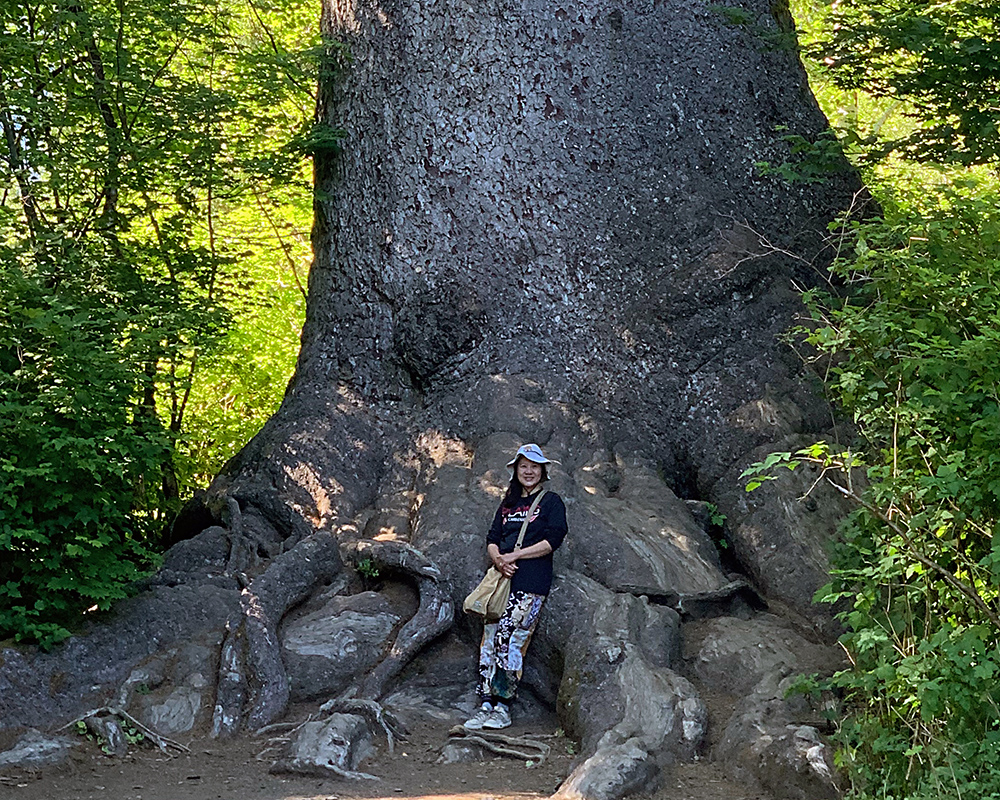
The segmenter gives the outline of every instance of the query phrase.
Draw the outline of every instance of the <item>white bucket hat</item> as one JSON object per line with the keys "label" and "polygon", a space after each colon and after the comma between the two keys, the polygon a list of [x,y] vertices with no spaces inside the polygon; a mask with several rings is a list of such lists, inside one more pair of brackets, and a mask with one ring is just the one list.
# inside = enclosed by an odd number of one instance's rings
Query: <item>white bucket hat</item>
{"label": "white bucket hat", "polygon": [[522,456],[528,460],[540,464],[550,464],[559,462],[547,459],[538,445],[533,443],[523,445],[519,448],[515,456],[511,461],[507,463],[507,467],[513,468],[516,463],[518,458]]}

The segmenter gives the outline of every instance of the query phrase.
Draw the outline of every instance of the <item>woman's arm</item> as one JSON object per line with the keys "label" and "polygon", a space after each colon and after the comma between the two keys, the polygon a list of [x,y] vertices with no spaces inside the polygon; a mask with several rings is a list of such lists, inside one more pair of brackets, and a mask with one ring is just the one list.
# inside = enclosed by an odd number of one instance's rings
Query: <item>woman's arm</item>
{"label": "woman's arm", "polygon": [[508,578],[512,577],[516,569],[515,558],[510,558],[515,554],[501,554],[497,545],[492,543],[488,545],[488,553],[493,566],[503,575]]}
{"label": "woman's arm", "polygon": [[543,540],[533,545],[507,554],[501,554],[497,550],[497,557],[494,561],[495,566],[499,560],[500,565],[496,568],[507,577],[511,577],[517,568],[516,562],[520,559],[530,559],[542,557],[553,552],[551,544],[547,540]]}
{"label": "woman's arm", "polygon": [[514,560],[523,559],[528,559],[541,557],[549,554],[553,552],[553,548],[549,540],[543,540],[535,544],[517,551],[511,552],[510,556],[514,557]]}

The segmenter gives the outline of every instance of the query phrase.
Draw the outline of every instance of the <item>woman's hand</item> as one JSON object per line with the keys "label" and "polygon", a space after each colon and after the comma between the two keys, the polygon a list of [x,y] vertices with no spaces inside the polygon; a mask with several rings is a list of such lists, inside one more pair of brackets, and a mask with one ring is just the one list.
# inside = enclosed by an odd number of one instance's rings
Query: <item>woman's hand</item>
{"label": "woman's hand", "polygon": [[499,548],[494,544],[488,545],[488,553],[493,566],[496,569],[505,577],[510,578],[516,570],[516,564],[512,563],[517,560],[514,554],[509,554],[503,555],[499,552]]}
{"label": "woman's hand", "polygon": [[518,567],[516,563],[520,554],[514,552],[507,554],[499,554],[494,563],[496,567],[506,578],[511,578]]}

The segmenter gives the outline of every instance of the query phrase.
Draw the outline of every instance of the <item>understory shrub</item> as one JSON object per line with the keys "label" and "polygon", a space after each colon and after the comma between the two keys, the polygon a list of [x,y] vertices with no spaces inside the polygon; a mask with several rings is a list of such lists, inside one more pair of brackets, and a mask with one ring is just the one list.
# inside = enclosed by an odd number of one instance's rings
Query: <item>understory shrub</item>
{"label": "understory shrub", "polygon": [[[832,582],[817,595],[820,600],[849,604],[841,618],[848,631],[841,640],[852,664],[830,682],[844,696],[846,715],[837,735],[839,763],[849,778],[851,797],[903,800],[938,798],[1000,798],[1000,419],[1000,214],[994,197],[971,186],[891,217],[852,224],[853,252],[833,266],[847,288],[839,295],[812,293],[806,296],[815,319],[802,331],[837,403],[852,416],[857,433],[853,450],[822,443],[795,453],[775,454],[749,470],[751,489],[775,469],[810,461],[857,503],[833,555]],[[854,479],[863,468],[867,481]]]}
{"label": "understory shrub", "polygon": [[155,416],[143,412],[150,378],[138,365],[149,363],[154,342],[137,322],[121,292],[97,291],[76,292],[53,277],[28,277],[9,259],[0,280],[0,638],[36,641],[47,647],[68,635],[68,626],[88,609],[107,609],[152,561],[149,545],[159,524],[160,473],[169,456],[169,440]]}

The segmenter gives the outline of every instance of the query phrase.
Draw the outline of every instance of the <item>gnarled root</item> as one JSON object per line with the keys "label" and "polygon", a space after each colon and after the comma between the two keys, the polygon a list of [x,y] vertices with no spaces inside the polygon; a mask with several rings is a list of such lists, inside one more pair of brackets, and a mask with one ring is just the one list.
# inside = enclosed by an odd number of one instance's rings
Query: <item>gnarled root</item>
{"label": "gnarled root", "polygon": [[377,701],[344,697],[329,700],[320,707],[320,711],[326,713],[330,712],[351,714],[364,718],[372,729],[381,729],[386,737],[390,753],[394,753],[396,740],[405,740],[408,732],[403,724]]}
{"label": "gnarled root", "polygon": [[443,586],[440,571],[422,552],[402,542],[356,541],[345,547],[345,556],[356,563],[366,558],[383,572],[402,573],[416,581],[420,599],[418,611],[400,630],[391,648],[358,691],[330,700],[321,707],[320,712],[331,714],[325,720],[307,723],[296,729],[294,738],[287,743],[287,756],[277,761],[272,770],[305,774],[334,774],[345,778],[369,779],[374,776],[356,770],[357,763],[370,751],[373,732],[379,731],[386,736],[390,752],[394,752],[396,742],[405,737],[406,731],[402,724],[378,702],[389,684],[425,645],[448,630],[453,622],[454,610],[450,597]]}
{"label": "gnarled root", "polygon": [[383,570],[405,573],[416,581],[420,600],[418,611],[400,630],[390,650],[365,681],[359,694],[363,698],[377,700],[383,695],[388,685],[425,645],[447,631],[454,621],[454,607],[449,594],[444,586],[440,570],[420,551],[405,543],[400,542],[356,541],[346,548],[346,556],[356,563],[366,558]]}
{"label": "gnarled root", "polygon": [[219,737],[232,735],[243,726],[255,731],[278,719],[286,709],[289,697],[289,685],[276,633],[277,625],[289,608],[306,598],[317,584],[328,581],[340,572],[342,565],[336,538],[328,532],[318,532],[304,539],[290,550],[274,559],[265,572],[253,580],[241,593],[242,618],[229,631],[223,644],[218,683],[217,701],[213,716],[212,736]]}
{"label": "gnarled root", "polygon": [[451,728],[448,733],[452,740],[474,744],[492,753],[538,764],[542,763],[548,756],[552,747],[532,737],[513,737],[489,730],[480,730],[470,731],[463,726],[458,725]]}
{"label": "gnarled root", "polygon": [[334,713],[325,720],[305,723],[297,729],[295,738],[288,745],[287,756],[276,761],[270,771],[276,773],[290,773],[310,775],[335,775],[342,778],[377,780],[376,776],[357,770],[358,763],[372,752],[371,735],[366,720],[358,715]]}

